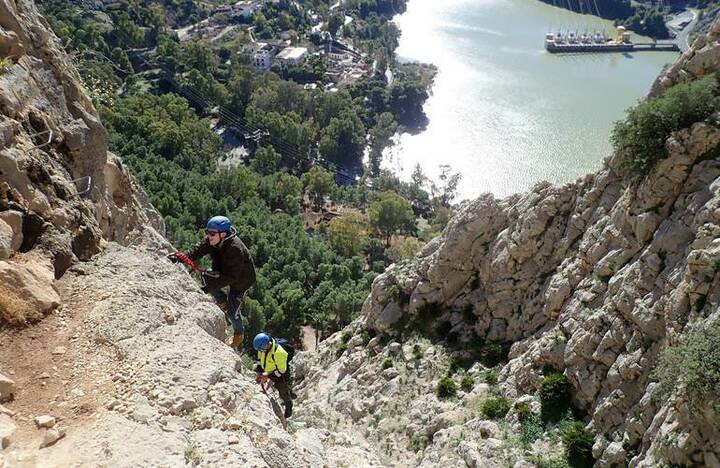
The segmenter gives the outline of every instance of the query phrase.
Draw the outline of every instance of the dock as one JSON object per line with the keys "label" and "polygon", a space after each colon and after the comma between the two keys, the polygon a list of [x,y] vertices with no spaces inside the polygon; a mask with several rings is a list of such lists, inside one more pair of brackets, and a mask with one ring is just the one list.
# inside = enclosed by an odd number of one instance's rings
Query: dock
{"label": "dock", "polygon": [[609,53],[618,52],[623,53],[647,51],[680,52],[680,48],[675,41],[660,41],[645,43],[635,43],[630,39],[630,35],[623,26],[618,26],[614,37],[608,37],[603,34],[577,34],[572,32],[566,33],[547,33],[545,37],[545,48],[548,52],[556,54],[563,53]]}
{"label": "dock", "polygon": [[618,44],[614,43],[563,43],[559,44],[546,42],[546,50],[551,53],[607,53],[618,52],[622,53],[646,51],[680,52],[680,48],[677,44],[672,42],[659,43],[622,43]]}

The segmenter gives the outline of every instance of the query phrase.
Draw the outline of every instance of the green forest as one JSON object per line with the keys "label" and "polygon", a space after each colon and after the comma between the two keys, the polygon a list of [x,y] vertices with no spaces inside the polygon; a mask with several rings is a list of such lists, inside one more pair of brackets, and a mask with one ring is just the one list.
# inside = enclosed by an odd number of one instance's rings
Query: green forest
{"label": "green forest", "polygon": [[[257,269],[257,284],[245,295],[245,316],[248,335],[264,330],[296,340],[303,325],[312,325],[324,335],[340,329],[356,317],[375,277],[390,264],[412,256],[447,223],[459,177],[445,166],[440,186],[431,185],[417,167],[410,184],[381,169],[382,155],[397,130],[416,131],[427,121],[422,111],[435,70],[429,65],[396,63],[393,57],[400,31],[388,19],[406,7],[401,0],[363,0],[346,2],[343,12],[332,10],[328,1],[264,2],[251,18],[224,18],[229,5],[177,1],[145,2],[121,0],[102,4],[49,0],[38,5],[71,55],[107,129],[111,151],[121,156],[166,221],[168,237],[178,249],[185,249],[201,239],[206,220],[217,214],[229,216],[252,255]],[[257,70],[242,50],[259,38],[278,41],[282,35],[314,52],[302,65],[274,64],[270,70]],[[322,51],[330,44],[352,47],[357,69],[368,70],[361,80],[331,88],[325,72],[334,63]],[[202,34],[180,41],[178,30],[203,20],[233,30],[219,41]],[[244,142],[249,154],[236,162],[226,158],[232,142]],[[394,70],[391,83],[384,75],[387,68]],[[345,24],[337,19],[341,14],[354,20]]]}

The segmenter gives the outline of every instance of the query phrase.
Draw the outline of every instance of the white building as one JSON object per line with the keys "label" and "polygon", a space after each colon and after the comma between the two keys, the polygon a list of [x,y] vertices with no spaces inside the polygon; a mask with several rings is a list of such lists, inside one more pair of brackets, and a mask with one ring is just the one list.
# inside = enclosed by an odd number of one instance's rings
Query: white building
{"label": "white building", "polygon": [[304,62],[308,54],[308,49],[304,47],[287,47],[280,52],[276,57],[276,61],[281,64],[290,65],[298,65]]}
{"label": "white building", "polygon": [[259,70],[265,70],[269,69],[272,65],[273,58],[276,52],[274,48],[268,44],[258,43],[259,47],[253,54],[251,60],[252,66]]}

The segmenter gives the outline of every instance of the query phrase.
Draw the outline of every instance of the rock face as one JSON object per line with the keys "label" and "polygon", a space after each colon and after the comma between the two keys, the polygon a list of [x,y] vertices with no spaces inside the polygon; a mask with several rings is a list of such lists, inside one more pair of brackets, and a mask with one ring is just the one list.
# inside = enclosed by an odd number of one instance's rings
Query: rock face
{"label": "rock face", "polygon": [[[428,244],[415,260],[396,265],[375,280],[371,295],[363,306],[364,326],[388,335],[418,324],[438,330],[451,340],[468,346],[479,340],[512,344],[508,362],[500,375],[503,393],[512,398],[535,392],[546,365],[560,370],[571,380],[574,404],[586,412],[588,426],[609,440],[595,446],[599,466],[628,463],[633,466],[656,466],[664,464],[692,464],[716,467],[720,452],[720,433],[716,422],[720,416],[713,407],[692,411],[680,396],[665,401],[653,396],[656,385],[649,377],[662,351],[677,342],[686,327],[709,323],[720,318],[720,166],[716,151],[720,144],[720,129],[701,121],[672,135],[666,143],[669,155],[644,177],[626,172],[619,154],[609,159],[600,171],[558,188],[541,182],[528,193],[498,200],[488,194],[462,206],[439,238]],[[719,21],[711,32],[662,77],[652,91],[658,93],[671,84],[720,70]]]}
{"label": "rock face", "polygon": [[[66,342],[48,348],[49,359],[68,359],[80,349],[107,349],[114,358],[109,368],[82,375],[94,385],[82,387],[70,379],[58,383],[57,415],[69,401],[76,413],[94,412],[82,425],[68,426],[62,417],[38,439],[21,439],[18,425],[38,414],[0,412],[0,463],[30,462],[40,456],[59,465],[156,466],[531,466],[528,461],[555,454],[563,447],[540,439],[528,445],[510,437],[523,431],[519,417],[538,417],[539,405],[534,395],[546,366],[562,371],[572,385],[573,404],[587,413],[586,424],[598,434],[591,450],[599,466],[720,465],[719,415],[714,407],[691,409],[679,394],[658,400],[650,374],[663,350],[678,342],[686,327],[720,319],[720,164],[715,151],[720,143],[719,129],[702,121],[676,133],[667,141],[668,155],[644,178],[625,172],[619,155],[609,159],[600,171],[558,188],[543,182],[527,193],[498,200],[488,194],[463,205],[443,233],[412,261],[396,265],[376,279],[360,320],[322,344],[317,354],[296,357],[298,399],[288,432],[278,420],[267,397],[257,391],[252,374],[224,343],[224,318],[188,275],[161,258],[170,247],[162,237],[162,222],[116,157],[108,153],[105,133],[67,58],[30,1],[0,2],[0,54],[12,62],[0,76],[0,312],[4,321],[18,324],[39,318],[72,297],[80,329]],[[445,342],[469,346],[480,341],[510,344],[509,359],[498,375],[478,364],[471,366],[453,398],[440,398],[437,385],[454,369]],[[657,81],[651,93],[720,69],[717,25]],[[489,421],[483,403],[501,395],[514,401],[500,422]],[[22,389],[0,375],[0,398],[22,410]],[[399,342],[387,339],[415,327],[441,339],[434,343],[418,335]],[[100,408],[84,407],[81,400],[104,397]],[[54,380],[49,374],[38,374],[37,385]]]}
{"label": "rock face", "polygon": [[660,95],[665,90],[678,83],[693,80],[717,72],[720,68],[720,50],[717,46],[720,39],[720,23],[716,19],[711,26],[708,34],[696,37],[690,49],[682,54],[681,58],[656,79],[651,88],[649,95],[653,97]]}
{"label": "rock face", "polygon": [[[222,313],[183,269],[164,260],[162,253],[171,246],[154,232],[147,231],[139,250],[109,243],[105,252],[91,261],[72,268],[58,283],[65,294],[82,298],[82,328],[74,331],[76,349],[85,340],[114,350],[116,361],[112,367],[91,376],[91,389],[68,392],[79,402],[97,389],[102,388],[102,405],[85,424],[67,428],[62,421],[49,428],[36,445],[16,443],[10,439],[14,426],[5,426],[1,436],[10,443],[3,455],[10,464],[39,457],[64,467],[75,464],[98,466],[212,466],[287,467],[326,466],[326,459],[349,460],[377,460],[372,451],[358,446],[351,434],[308,429],[291,422],[292,432],[284,430],[267,396],[262,394],[254,381],[254,374],[225,343],[225,320]],[[37,425],[47,427],[55,423],[46,417],[35,420]]]}
{"label": "rock face", "polygon": [[[20,266],[26,256],[50,264],[53,279],[61,277],[70,265],[79,260],[87,260],[101,249],[103,240],[131,241],[131,233],[140,226],[152,226],[162,232],[164,228],[161,217],[148,203],[145,196],[132,181],[119,159],[107,151],[106,133],[91,102],[83,90],[77,73],[44,19],[40,17],[33,1],[0,2],[0,56],[7,57],[9,64],[0,74],[0,270],[17,280],[46,276],[44,270]],[[51,309],[52,298],[28,300],[29,313],[22,315],[1,313],[0,318],[15,323],[38,318]],[[40,286],[52,292],[52,281],[43,280]],[[22,288],[37,289],[32,283],[21,283]],[[0,310],[13,307],[2,304]]]}

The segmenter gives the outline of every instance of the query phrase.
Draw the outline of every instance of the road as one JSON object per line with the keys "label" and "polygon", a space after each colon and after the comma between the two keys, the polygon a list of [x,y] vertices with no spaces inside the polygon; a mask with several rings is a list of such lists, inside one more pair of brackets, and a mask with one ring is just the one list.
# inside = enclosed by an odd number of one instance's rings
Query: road
{"label": "road", "polygon": [[[688,9],[677,15],[667,22],[666,25],[670,31],[676,35],[674,40],[678,45],[682,52],[684,52],[688,50],[690,46],[689,41],[689,36],[696,24],[699,16],[697,10],[692,9]],[[684,27],[681,25],[685,24]]]}

